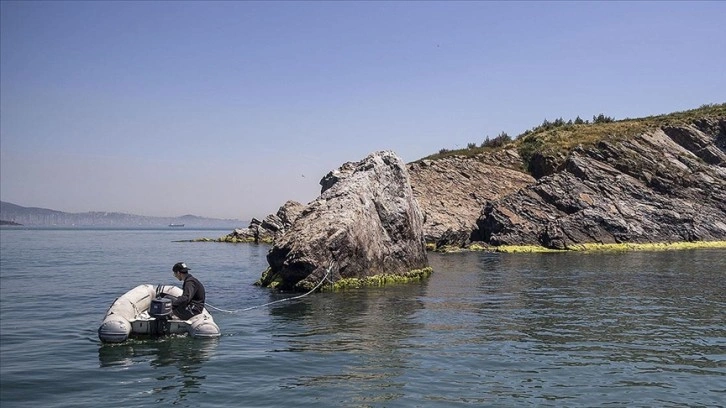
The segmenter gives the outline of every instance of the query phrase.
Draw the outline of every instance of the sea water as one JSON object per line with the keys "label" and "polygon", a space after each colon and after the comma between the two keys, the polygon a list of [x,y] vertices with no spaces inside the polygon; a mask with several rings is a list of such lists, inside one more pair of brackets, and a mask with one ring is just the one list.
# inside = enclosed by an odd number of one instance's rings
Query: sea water
{"label": "sea water", "polygon": [[[232,407],[401,407],[504,406],[637,407],[725,406],[726,397],[726,250],[605,253],[511,254],[485,253],[428,254],[434,273],[426,282],[313,295],[240,313],[243,309],[291,296],[252,286],[266,266],[267,245],[177,241],[225,236],[230,230],[152,229],[56,229],[6,228],[0,229],[0,407]],[[131,340],[119,345],[101,344],[97,329],[113,300],[138,284],[181,284],[172,277],[171,265],[184,260],[207,289],[207,303],[226,312],[209,309],[223,332],[221,338],[210,340],[177,337]]]}

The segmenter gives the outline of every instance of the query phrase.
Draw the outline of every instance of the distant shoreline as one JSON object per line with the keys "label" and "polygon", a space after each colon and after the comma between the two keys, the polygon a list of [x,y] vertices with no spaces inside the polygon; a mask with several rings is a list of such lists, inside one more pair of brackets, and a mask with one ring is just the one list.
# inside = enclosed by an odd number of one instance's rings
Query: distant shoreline
{"label": "distant shoreline", "polygon": [[[200,227],[205,228],[236,228],[245,224],[245,220],[211,218],[192,215],[191,214],[169,217],[155,217],[113,212],[97,211],[78,213],[70,213],[49,209],[34,207],[25,207],[0,200],[0,219],[5,222],[1,225],[52,227],[60,226],[73,227],[167,227],[171,225],[182,225],[186,228]],[[15,224],[5,224],[6,221]]]}
{"label": "distant shoreline", "polygon": [[165,231],[178,234],[179,233],[193,231],[228,231],[234,229],[234,227],[214,226],[189,226],[182,228],[170,228],[166,225],[162,226],[124,226],[114,225],[110,226],[88,225],[80,225],[76,226],[66,225],[16,225],[0,224],[0,228],[7,230],[24,230],[53,231],[57,230],[80,231],[106,230],[109,231],[131,231],[135,230],[142,231]]}

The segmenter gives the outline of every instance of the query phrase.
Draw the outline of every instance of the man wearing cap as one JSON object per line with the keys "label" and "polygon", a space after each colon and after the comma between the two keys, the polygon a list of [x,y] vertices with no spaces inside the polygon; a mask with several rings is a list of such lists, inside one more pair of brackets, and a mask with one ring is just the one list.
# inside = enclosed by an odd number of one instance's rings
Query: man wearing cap
{"label": "man wearing cap", "polygon": [[174,265],[172,269],[174,275],[178,280],[183,281],[183,294],[176,298],[172,299],[173,314],[181,320],[188,320],[193,316],[202,313],[205,306],[205,289],[201,282],[189,273],[189,269],[184,262],[179,262]]}

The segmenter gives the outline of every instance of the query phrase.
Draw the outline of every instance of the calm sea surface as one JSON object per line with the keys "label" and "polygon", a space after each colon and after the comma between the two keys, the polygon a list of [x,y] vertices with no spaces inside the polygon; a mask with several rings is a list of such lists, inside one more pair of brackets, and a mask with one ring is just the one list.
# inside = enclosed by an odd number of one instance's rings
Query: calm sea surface
{"label": "calm sea surface", "polygon": [[267,245],[173,242],[177,240],[223,236],[231,230],[191,230],[25,229],[0,229],[0,407],[153,407],[157,406],[202,407],[448,407],[452,406],[713,407],[726,405],[726,250],[600,254],[429,254],[434,273],[426,283],[332,293],[325,293],[241,313],[212,312],[224,335],[213,341],[180,337],[102,345],[95,331],[113,300],[139,283],[176,284],[170,269],[175,262],[186,261],[207,288],[209,304],[230,311],[262,304],[285,297],[251,285],[266,266]]}

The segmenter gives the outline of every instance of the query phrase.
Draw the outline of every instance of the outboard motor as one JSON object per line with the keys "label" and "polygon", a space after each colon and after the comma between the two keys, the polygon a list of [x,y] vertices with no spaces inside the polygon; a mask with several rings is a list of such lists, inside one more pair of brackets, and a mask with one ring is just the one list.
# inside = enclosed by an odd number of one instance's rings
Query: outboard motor
{"label": "outboard motor", "polygon": [[150,316],[157,318],[166,318],[171,315],[172,311],[172,303],[171,299],[158,297],[151,301],[149,312]]}
{"label": "outboard motor", "polygon": [[167,325],[172,313],[172,303],[171,299],[159,297],[151,300],[149,311],[149,315],[155,318],[155,323],[152,330],[154,334],[164,335],[168,330]]}

